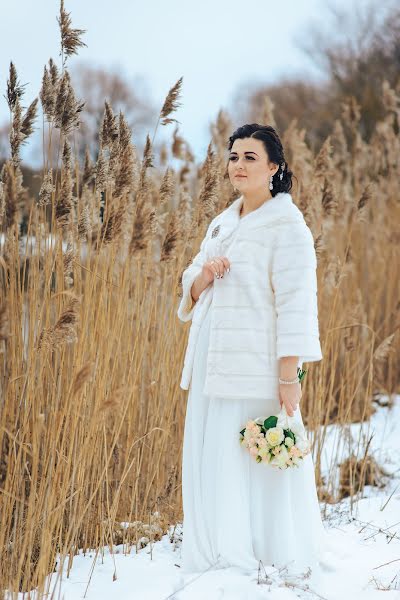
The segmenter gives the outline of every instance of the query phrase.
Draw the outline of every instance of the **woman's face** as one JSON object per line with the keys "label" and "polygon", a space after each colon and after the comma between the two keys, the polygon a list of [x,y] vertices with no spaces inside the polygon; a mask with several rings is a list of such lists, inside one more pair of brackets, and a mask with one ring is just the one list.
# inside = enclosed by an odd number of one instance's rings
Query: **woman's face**
{"label": "woman's face", "polygon": [[229,177],[232,184],[239,192],[250,193],[261,191],[265,191],[269,189],[270,176],[274,174],[278,169],[277,165],[273,163],[269,163],[269,159],[264,147],[262,141],[254,138],[247,138],[243,139],[236,139],[233,144],[229,154],[228,171]]}

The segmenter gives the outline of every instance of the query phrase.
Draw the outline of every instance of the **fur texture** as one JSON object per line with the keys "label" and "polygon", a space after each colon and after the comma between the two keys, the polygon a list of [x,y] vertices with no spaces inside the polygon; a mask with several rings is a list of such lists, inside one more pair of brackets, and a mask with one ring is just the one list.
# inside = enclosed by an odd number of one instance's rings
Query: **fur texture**
{"label": "fur texture", "polygon": [[[176,314],[182,322],[191,321],[180,387],[189,390],[197,337],[206,311],[212,302],[210,339],[204,393],[231,398],[276,398],[278,393],[279,358],[283,356],[299,356],[299,367],[304,362],[320,361],[322,357],[319,334],[317,297],[316,256],[312,234],[301,213],[289,193],[280,193],[240,219],[240,210],[243,200],[242,195],[211,221],[198,253],[182,275],[183,294]],[[225,255],[230,261],[232,269],[223,278],[217,279],[204,290],[193,307],[190,292],[194,280],[200,272],[205,261],[216,255]]]}

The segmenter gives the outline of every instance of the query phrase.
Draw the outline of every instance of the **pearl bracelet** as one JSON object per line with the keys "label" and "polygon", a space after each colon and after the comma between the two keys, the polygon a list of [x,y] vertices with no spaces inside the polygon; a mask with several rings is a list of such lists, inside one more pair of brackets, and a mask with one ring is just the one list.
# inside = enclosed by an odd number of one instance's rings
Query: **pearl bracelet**
{"label": "pearl bracelet", "polygon": [[284,384],[294,384],[299,382],[300,381],[297,375],[296,378],[293,380],[289,381],[283,380],[280,378],[279,379],[279,383]]}

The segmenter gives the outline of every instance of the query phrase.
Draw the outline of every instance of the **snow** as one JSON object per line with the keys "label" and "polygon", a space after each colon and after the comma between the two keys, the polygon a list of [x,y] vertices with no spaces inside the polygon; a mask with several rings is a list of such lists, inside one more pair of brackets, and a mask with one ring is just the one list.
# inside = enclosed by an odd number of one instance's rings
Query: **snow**
{"label": "snow", "polygon": [[[284,569],[279,570],[267,565],[261,566],[258,573],[247,574],[235,568],[215,569],[197,574],[184,574],[180,573],[182,528],[180,523],[170,527],[169,532],[162,539],[139,550],[132,549],[131,554],[124,554],[122,546],[115,546],[112,554],[107,547],[76,555],[68,578],[67,573],[68,558],[62,568],[48,576],[49,591],[55,593],[52,597],[67,600],[105,600],[111,598],[121,600],[254,600],[263,599],[280,600],[309,599],[344,600],[400,600],[400,396],[394,397],[392,408],[388,404],[388,397],[380,396],[377,401],[377,410],[368,423],[349,425],[347,436],[338,436],[338,428],[333,425],[328,426],[322,459],[323,474],[327,474],[331,455],[342,461],[352,450],[362,454],[364,446],[359,441],[372,437],[369,452],[390,475],[385,480],[385,488],[366,486],[361,497],[346,498],[336,504],[328,505],[324,522],[333,544],[330,550],[326,550],[320,570],[295,576]],[[30,598],[34,600],[38,596],[32,593]]]}

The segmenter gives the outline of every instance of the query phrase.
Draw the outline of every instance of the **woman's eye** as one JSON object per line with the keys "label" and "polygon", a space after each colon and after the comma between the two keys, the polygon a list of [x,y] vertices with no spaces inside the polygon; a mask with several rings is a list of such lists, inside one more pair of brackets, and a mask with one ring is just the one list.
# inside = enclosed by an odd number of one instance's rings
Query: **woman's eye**
{"label": "woman's eye", "polygon": [[[231,161],[236,160],[237,157],[233,156],[228,158],[230,159],[229,160]],[[254,157],[250,156],[246,156],[246,158],[251,160],[255,160]]]}

